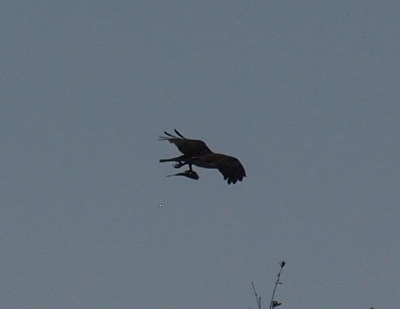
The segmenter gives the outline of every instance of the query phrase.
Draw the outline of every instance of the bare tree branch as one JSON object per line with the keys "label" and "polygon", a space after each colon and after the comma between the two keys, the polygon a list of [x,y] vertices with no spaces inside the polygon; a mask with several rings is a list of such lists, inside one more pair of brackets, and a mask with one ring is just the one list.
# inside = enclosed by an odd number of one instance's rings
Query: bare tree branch
{"label": "bare tree branch", "polygon": [[255,287],[253,281],[252,284],[253,289],[256,299],[258,305],[258,309],[261,309],[261,297],[258,297]]}
{"label": "bare tree branch", "polygon": [[280,306],[282,303],[277,302],[279,301],[274,300],[275,295],[278,284],[282,284],[282,281],[281,283],[280,278],[283,268],[286,264],[285,260],[280,263],[280,269],[275,284],[272,295],[270,303],[269,309],[273,309],[276,307]]}

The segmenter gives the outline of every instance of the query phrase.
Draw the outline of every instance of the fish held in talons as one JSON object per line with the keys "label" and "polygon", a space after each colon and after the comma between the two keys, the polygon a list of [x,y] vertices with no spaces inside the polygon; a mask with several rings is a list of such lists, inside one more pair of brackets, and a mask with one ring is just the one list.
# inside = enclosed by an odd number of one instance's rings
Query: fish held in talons
{"label": "fish held in talons", "polygon": [[188,170],[187,171],[179,173],[166,176],[166,177],[177,176],[183,176],[187,177],[191,179],[198,180],[199,178],[198,174],[194,171]]}

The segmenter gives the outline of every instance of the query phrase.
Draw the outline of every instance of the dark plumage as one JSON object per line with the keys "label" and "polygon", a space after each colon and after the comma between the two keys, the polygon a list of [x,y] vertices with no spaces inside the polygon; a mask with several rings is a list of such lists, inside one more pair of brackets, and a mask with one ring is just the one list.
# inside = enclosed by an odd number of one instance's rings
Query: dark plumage
{"label": "dark plumage", "polygon": [[167,132],[163,132],[168,136],[160,136],[160,140],[166,140],[176,145],[180,152],[187,156],[191,156],[207,154],[212,153],[212,152],[204,142],[200,140],[188,139],[186,138],[175,129],[175,133],[179,136],[175,136]]}
{"label": "dark plumage", "polygon": [[186,138],[175,129],[176,136],[164,131],[166,137],[160,137],[160,140],[167,140],[176,145],[179,150],[183,153],[183,155],[168,159],[161,159],[160,162],[177,162],[174,166],[175,168],[179,168],[185,165],[189,165],[189,169],[183,173],[174,174],[185,176],[194,179],[199,179],[197,173],[192,170],[192,165],[200,167],[219,170],[228,184],[235,184],[238,180],[241,181],[247,176],[244,168],[238,159],[234,157],[222,154],[212,152],[204,142],[200,140],[188,139]]}
{"label": "dark plumage", "polygon": [[221,174],[223,175],[225,180],[227,180],[228,184],[235,184],[238,180],[241,181],[246,175],[244,168],[238,159],[234,157],[222,154],[216,153],[212,153],[199,156],[193,156],[190,162],[194,165],[205,168],[214,169],[218,169]]}

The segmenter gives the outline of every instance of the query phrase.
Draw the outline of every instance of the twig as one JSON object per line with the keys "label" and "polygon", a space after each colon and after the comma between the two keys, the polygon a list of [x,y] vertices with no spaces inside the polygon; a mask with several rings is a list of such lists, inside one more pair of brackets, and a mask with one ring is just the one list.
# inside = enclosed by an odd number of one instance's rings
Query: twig
{"label": "twig", "polygon": [[258,306],[259,309],[261,309],[261,297],[258,297],[254,284],[254,282],[252,282],[252,285],[253,289],[256,299]]}
{"label": "twig", "polygon": [[278,284],[282,284],[282,281],[281,283],[280,278],[283,268],[286,264],[285,260],[280,263],[280,270],[277,277],[273,291],[269,308],[272,309],[273,309],[276,307],[282,305],[279,302],[274,300],[275,293],[277,288]]}

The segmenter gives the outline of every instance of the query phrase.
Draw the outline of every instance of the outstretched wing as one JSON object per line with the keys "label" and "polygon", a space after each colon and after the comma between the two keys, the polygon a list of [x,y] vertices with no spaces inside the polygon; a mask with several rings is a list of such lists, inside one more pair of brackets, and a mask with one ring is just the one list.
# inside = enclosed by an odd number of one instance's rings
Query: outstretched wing
{"label": "outstretched wing", "polygon": [[176,132],[177,136],[175,136],[167,132],[164,132],[166,136],[160,136],[159,140],[166,140],[176,145],[180,152],[187,156],[192,156],[208,154],[212,153],[212,152],[204,142],[200,140],[188,139],[186,138],[180,133],[175,129],[175,134]]}
{"label": "outstretched wing", "polygon": [[223,156],[218,160],[217,167],[220,172],[228,183],[229,184],[233,183],[234,185],[238,180],[242,181],[245,176],[246,178],[246,173],[244,168],[240,161],[236,158],[229,156],[225,155],[221,155]]}
{"label": "outstretched wing", "polygon": [[239,180],[241,182],[246,175],[245,169],[237,158],[222,154],[217,153],[213,153],[204,155],[192,157],[190,162],[195,165],[199,167],[214,169],[218,169],[224,177],[225,180],[227,180],[228,184],[235,183]]}

